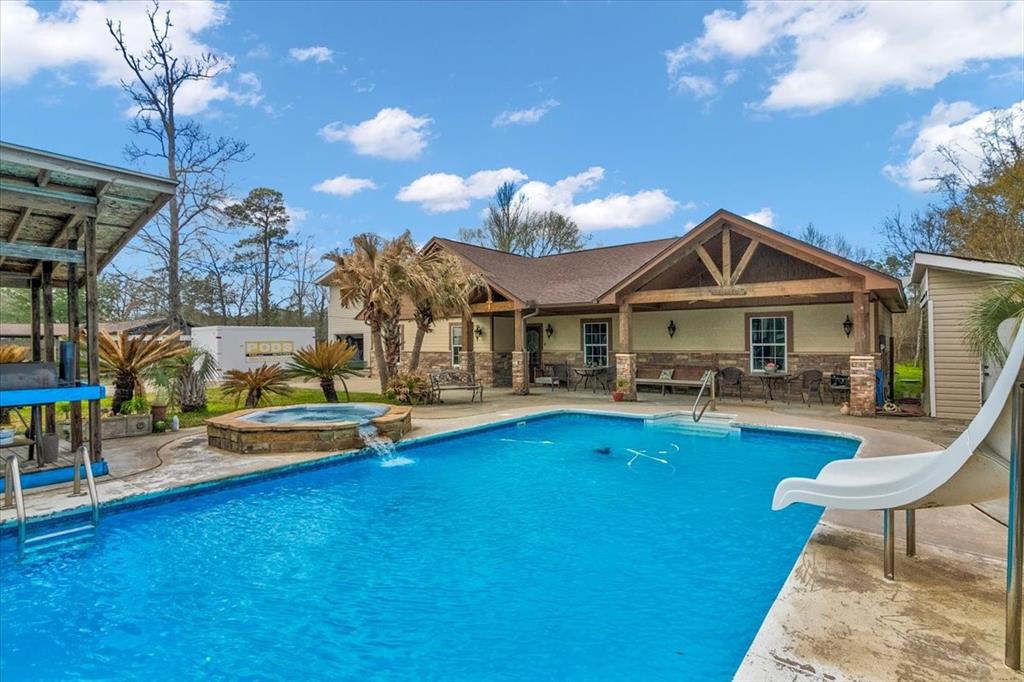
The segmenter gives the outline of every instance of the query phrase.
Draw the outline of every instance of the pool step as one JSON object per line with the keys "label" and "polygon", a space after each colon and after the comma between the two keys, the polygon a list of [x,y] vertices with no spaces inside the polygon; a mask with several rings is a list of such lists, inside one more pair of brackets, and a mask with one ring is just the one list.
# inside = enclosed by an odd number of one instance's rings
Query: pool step
{"label": "pool step", "polygon": [[79,541],[90,539],[97,527],[90,523],[26,538],[23,548],[27,551],[38,551],[57,546],[62,546]]}
{"label": "pool step", "polygon": [[739,433],[739,429],[734,424],[731,419],[714,419],[706,417],[698,423],[693,422],[689,417],[668,419],[648,420],[647,425],[656,429],[671,432],[713,437],[725,438],[733,434]]}

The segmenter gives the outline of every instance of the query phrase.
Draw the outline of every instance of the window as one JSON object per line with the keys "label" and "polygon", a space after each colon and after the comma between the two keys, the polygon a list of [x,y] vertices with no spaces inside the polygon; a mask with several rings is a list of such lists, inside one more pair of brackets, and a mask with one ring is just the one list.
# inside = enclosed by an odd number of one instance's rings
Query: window
{"label": "window", "polygon": [[583,321],[583,340],[584,362],[586,366],[608,366],[609,339],[609,323],[605,321]]}
{"label": "window", "polygon": [[774,362],[780,372],[786,370],[786,357],[788,338],[787,316],[777,317],[753,317],[749,319],[751,371],[764,371],[766,363]]}
{"label": "window", "polygon": [[462,324],[451,324],[450,329],[451,363],[453,367],[459,367],[461,362],[462,340]]}

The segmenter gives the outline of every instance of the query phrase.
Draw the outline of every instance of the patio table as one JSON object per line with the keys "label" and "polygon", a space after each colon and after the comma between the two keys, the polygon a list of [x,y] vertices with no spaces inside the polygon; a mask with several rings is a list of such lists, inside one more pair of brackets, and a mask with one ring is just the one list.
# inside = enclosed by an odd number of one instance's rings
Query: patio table
{"label": "patio table", "polygon": [[576,391],[582,381],[584,388],[591,387],[593,392],[596,393],[597,383],[598,385],[597,377],[608,369],[607,365],[591,367],[573,368],[573,371],[577,374],[578,378],[572,390]]}
{"label": "patio table", "polygon": [[775,399],[774,393],[775,389],[790,379],[792,375],[785,372],[765,372],[756,374],[760,380],[764,394],[765,402]]}

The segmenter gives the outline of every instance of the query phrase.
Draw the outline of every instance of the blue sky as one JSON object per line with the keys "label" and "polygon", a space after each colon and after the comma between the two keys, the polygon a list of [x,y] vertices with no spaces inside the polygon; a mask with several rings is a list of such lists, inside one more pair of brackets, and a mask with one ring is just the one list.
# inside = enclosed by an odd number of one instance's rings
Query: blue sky
{"label": "blue sky", "polygon": [[[927,176],[937,165],[936,145],[954,143],[970,151],[973,131],[993,108],[1024,107],[1024,2],[841,4],[638,3],[408,4],[198,2],[187,5],[163,4],[175,18],[175,41],[186,54],[209,48],[232,62],[230,73],[187,95],[185,106],[212,132],[247,140],[255,157],[231,172],[236,195],[263,185],[283,191],[300,235],[313,235],[325,250],[346,242],[353,233],[370,230],[392,235],[409,228],[419,241],[477,224],[487,196],[503,178],[524,181],[533,206],[567,211],[601,245],[678,235],[719,207],[755,216],[777,228],[795,232],[809,221],[869,249],[879,246],[878,224],[894,208],[915,209],[929,201]],[[115,83],[123,71],[102,21],[106,16],[122,18],[130,38],[141,34],[142,3],[5,3],[0,4],[0,135],[5,140],[123,166],[122,148],[128,140],[126,101]]]}

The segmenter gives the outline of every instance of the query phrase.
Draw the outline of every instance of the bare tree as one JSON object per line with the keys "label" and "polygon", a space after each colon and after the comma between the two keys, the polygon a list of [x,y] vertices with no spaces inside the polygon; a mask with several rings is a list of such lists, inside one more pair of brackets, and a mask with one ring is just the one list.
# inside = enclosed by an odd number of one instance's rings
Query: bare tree
{"label": "bare tree", "polygon": [[904,275],[909,274],[914,252],[921,251],[943,254],[949,253],[956,249],[958,241],[950,231],[944,218],[939,211],[931,207],[922,212],[916,210],[905,217],[898,206],[892,215],[884,217],[881,228],[886,240],[885,254],[894,264],[895,274]]}
{"label": "bare tree", "polygon": [[554,211],[535,213],[529,210],[528,201],[514,182],[505,182],[497,189],[487,209],[487,213],[480,228],[463,228],[458,232],[461,240],[501,251],[529,256],[541,256],[584,249],[586,240],[574,221]]}
{"label": "bare tree", "polygon": [[134,164],[152,158],[166,164],[167,177],[180,183],[165,210],[141,232],[136,249],[156,259],[167,277],[168,319],[182,322],[181,265],[184,249],[207,228],[203,219],[226,199],[228,188],[225,178],[226,167],[232,163],[249,159],[247,144],[230,138],[212,138],[195,120],[179,124],[175,108],[175,100],[182,86],[190,82],[210,80],[228,69],[212,52],[194,58],[175,54],[169,35],[172,25],[170,12],[160,13],[159,3],[155,2],[147,11],[150,29],[147,49],[136,55],[129,51],[120,21],[107,20],[108,30],[115,42],[115,46],[134,76],[134,80],[121,82],[122,87],[133,103],[136,113],[130,128],[145,144],[133,142],[126,146],[125,155]]}
{"label": "bare tree", "polygon": [[[323,269],[314,239],[308,235],[291,253],[289,265],[289,276],[292,284],[288,299],[288,307],[294,315],[298,324],[308,323],[307,317],[312,315],[319,339],[325,337],[325,328],[321,328],[321,322],[326,322],[326,297],[324,288],[317,283],[317,276]],[[321,321],[321,313],[325,318]]]}

